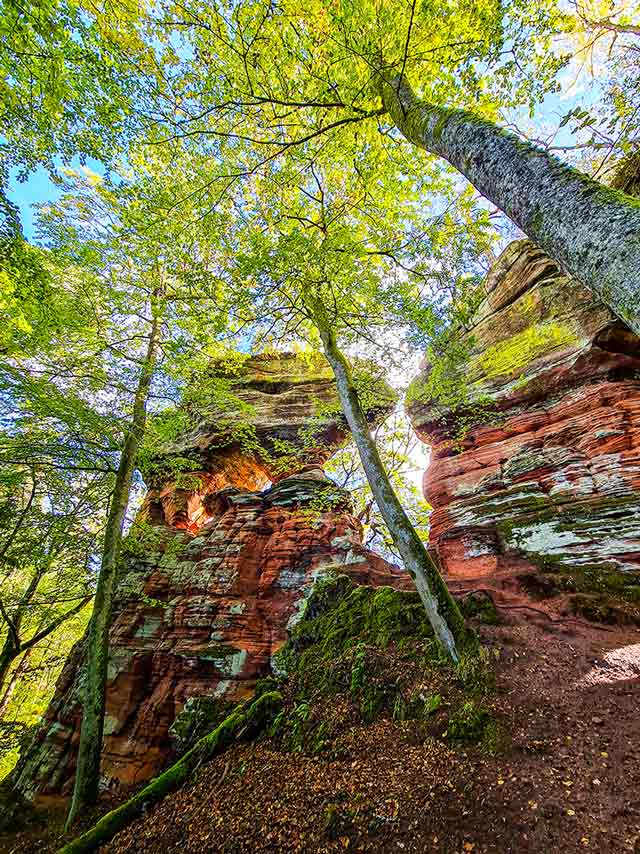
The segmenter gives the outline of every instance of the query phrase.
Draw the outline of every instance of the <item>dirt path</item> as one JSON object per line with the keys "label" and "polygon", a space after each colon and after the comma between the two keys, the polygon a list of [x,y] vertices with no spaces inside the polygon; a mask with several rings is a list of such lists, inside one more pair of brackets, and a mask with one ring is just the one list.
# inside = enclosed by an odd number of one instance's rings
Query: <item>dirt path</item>
{"label": "dirt path", "polygon": [[503,589],[497,596],[502,605],[529,604],[530,608],[505,608],[510,624],[483,628],[484,637],[499,654],[497,707],[511,731],[512,745],[507,753],[492,758],[476,750],[453,750],[441,741],[418,739],[410,724],[399,727],[388,721],[347,730],[330,758],[311,758],[278,750],[268,742],[238,747],[203,768],[194,783],[115,838],[103,854],[202,854],[206,852],[331,852],[335,851],[464,853],[553,852],[640,853],[640,631],[596,626],[580,620],[564,621],[548,602],[541,606]]}
{"label": "dirt path", "polygon": [[[509,748],[493,757],[478,749],[455,749],[443,740],[430,738],[413,721],[399,725],[384,719],[370,725],[347,726],[330,751],[313,757],[283,750],[269,740],[237,746],[198,770],[193,782],[119,834],[101,854],[259,854],[263,852],[432,852],[436,854],[483,854],[596,852],[600,854],[640,854],[640,630],[596,625],[565,615],[562,600],[533,601],[507,578],[492,580],[490,592],[506,622],[480,628],[484,640],[497,655],[497,688],[495,707],[512,739]],[[0,850],[23,854],[42,854],[56,850],[55,833],[46,840],[27,834]],[[458,583],[458,593],[480,586],[472,581]]]}

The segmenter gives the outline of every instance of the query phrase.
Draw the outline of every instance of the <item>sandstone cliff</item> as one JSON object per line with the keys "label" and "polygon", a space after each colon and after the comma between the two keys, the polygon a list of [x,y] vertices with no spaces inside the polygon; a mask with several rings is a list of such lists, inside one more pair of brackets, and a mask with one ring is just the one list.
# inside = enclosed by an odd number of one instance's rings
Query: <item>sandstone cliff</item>
{"label": "sandstone cliff", "polygon": [[[169,465],[155,467],[155,479],[137,523],[124,546],[112,629],[102,769],[104,786],[135,785],[154,775],[188,744],[198,726],[211,726],[234,702],[251,694],[257,679],[271,671],[273,656],[283,643],[287,632],[317,576],[337,568],[359,583],[407,586],[408,576],[361,546],[361,526],[351,514],[349,495],[328,481],[319,465],[333,449],[348,439],[346,430],[336,413],[320,420],[317,411],[335,403],[335,390],[324,365],[308,367],[301,359],[287,355],[246,361],[231,390],[248,403],[254,429],[251,447],[225,437],[223,426],[239,416],[239,408],[205,412],[196,428],[165,455],[197,458],[197,469],[176,475]],[[72,783],[81,718],[84,642],[79,642],[65,667],[43,724],[14,778],[17,789],[28,798],[68,792]],[[298,470],[263,491],[255,491],[278,472],[275,461],[285,439],[288,466],[299,449]],[[370,415],[374,421],[386,406],[378,403]]]}
{"label": "sandstone cliff", "polygon": [[598,589],[605,585],[640,592],[640,359],[640,340],[575,281],[563,275],[552,261],[528,241],[518,241],[507,248],[485,282],[485,296],[463,341],[468,354],[460,369],[467,381],[467,400],[455,406],[444,405],[430,393],[430,365],[410,388],[408,409],[417,433],[432,446],[432,460],[424,479],[425,494],[433,506],[431,539],[447,576],[466,577],[549,570],[557,574],[570,573],[575,588]]}
{"label": "sandstone cliff", "polygon": [[[186,414],[186,426],[175,438],[154,449],[144,462],[143,471],[149,489],[143,513],[151,520],[196,531],[207,518],[206,497],[228,486],[258,489],[289,474],[323,465],[333,452],[349,440],[349,432],[341,411],[331,369],[321,354],[277,353],[238,358],[235,362],[212,365],[207,376],[198,381],[204,386],[204,398],[201,392],[175,415],[178,424]],[[388,413],[395,400],[394,391],[376,376],[370,365],[361,361],[356,366],[368,417],[373,424]]]}

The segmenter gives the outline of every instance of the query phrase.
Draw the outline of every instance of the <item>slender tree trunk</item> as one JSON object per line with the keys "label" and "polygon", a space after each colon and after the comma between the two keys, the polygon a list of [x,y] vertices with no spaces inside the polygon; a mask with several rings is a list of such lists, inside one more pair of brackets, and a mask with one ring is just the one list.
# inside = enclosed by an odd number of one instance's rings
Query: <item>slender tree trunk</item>
{"label": "slender tree trunk", "polygon": [[14,661],[18,656],[20,651],[11,640],[10,635],[6,638],[0,653],[0,686],[3,686],[8,675],[11,667]]}
{"label": "slender tree trunk", "polygon": [[380,75],[380,90],[384,105],[397,127],[409,141],[445,159],[465,176],[484,196],[495,204],[568,273],[590,289],[636,332],[640,335],[640,201],[611,189],[494,124],[463,110],[443,108],[417,98],[405,77],[392,73],[385,79]]}
{"label": "slender tree trunk", "polygon": [[147,401],[155,366],[159,338],[160,320],[154,315],[148,345],[135,396],[131,424],[123,446],[106,525],[102,559],[90,625],[87,655],[84,705],[73,798],[66,824],[67,829],[72,825],[82,806],[96,801],[99,793],[100,763],[103,734],[110,629],[118,559],[126,511],[129,500],[136,456],[145,430]]}
{"label": "slender tree trunk", "polygon": [[37,588],[41,575],[38,575],[36,580],[31,583],[29,589],[24,595],[16,615],[8,626],[9,632],[0,653],[0,690],[3,685],[13,662],[20,654],[24,653],[21,664],[14,672],[9,686],[0,704],[0,718],[3,713],[13,690],[14,679],[20,676],[22,663],[26,662],[31,651],[38,643],[51,634],[63,623],[82,609],[91,601],[91,597],[86,597],[78,602],[73,608],[56,618],[39,630],[29,640],[21,640],[20,631],[26,608]]}
{"label": "slender tree trunk", "polygon": [[[4,717],[12,696],[19,681],[26,668],[29,658],[31,654],[32,648],[28,648],[24,653],[21,660],[12,672],[1,699],[0,700],[0,720]],[[2,674],[2,667],[0,663],[0,685],[4,685],[4,680]]]}
{"label": "slender tree trunk", "polygon": [[338,346],[335,335],[328,322],[322,316],[322,310],[316,305],[313,310],[324,347],[324,351],[334,373],[339,397],[344,414],[356,444],[367,479],[380,511],[387,525],[406,568],[413,579],[437,639],[454,663],[458,662],[461,650],[470,639],[461,612],[405,512],[393,489],[373,439],[352,378],[350,366]]}
{"label": "slender tree trunk", "polygon": [[29,585],[27,591],[22,598],[19,606],[11,617],[3,604],[0,600],[0,611],[7,628],[7,635],[0,651],[0,686],[4,685],[10,669],[14,661],[19,655],[21,651],[20,634],[24,610],[24,602],[29,601],[35,588],[32,580]]}

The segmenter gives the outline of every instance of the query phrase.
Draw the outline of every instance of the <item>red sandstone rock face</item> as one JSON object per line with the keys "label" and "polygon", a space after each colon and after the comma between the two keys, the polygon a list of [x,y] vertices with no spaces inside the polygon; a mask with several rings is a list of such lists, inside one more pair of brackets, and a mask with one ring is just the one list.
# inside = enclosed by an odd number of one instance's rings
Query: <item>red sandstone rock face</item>
{"label": "red sandstone rock face", "polygon": [[[332,569],[348,573],[359,583],[407,586],[409,577],[362,547],[360,525],[350,513],[349,496],[330,483],[319,467],[349,436],[339,411],[333,376],[324,358],[307,360],[290,353],[240,360],[235,372],[212,383],[210,401],[186,420],[192,426],[172,445],[158,450],[145,475],[150,487],[139,517],[138,533],[125,546],[110,640],[110,656],[102,767],[104,784],[135,785],[151,777],[174,757],[171,727],[192,697],[229,704],[250,695],[257,679],[272,671],[273,657],[285,640],[287,625],[301,607],[315,577]],[[65,667],[35,744],[13,775],[17,789],[28,798],[70,791],[80,731],[84,646],[81,641]],[[376,380],[376,407],[367,414],[373,423],[393,405],[393,394]],[[267,491],[257,492],[271,480],[279,482]]]}
{"label": "red sandstone rock face", "polygon": [[[229,486],[257,490],[288,475],[323,465],[333,452],[349,442],[349,432],[341,412],[332,371],[322,354],[311,354],[305,357],[290,352],[239,358],[236,364],[225,363],[211,368],[206,394],[201,389],[198,412],[188,412],[188,427],[176,440],[154,450],[155,456],[147,464],[144,476],[149,489],[142,512],[144,518],[195,532],[211,518],[207,505],[208,497]],[[366,412],[373,425],[392,410],[396,394],[381,380],[373,375],[369,363],[359,362],[353,368],[375,403]]]}
{"label": "red sandstone rock face", "polygon": [[[360,583],[409,586],[408,576],[361,546],[361,526],[349,512],[348,496],[316,470],[285,479],[263,494],[229,487],[209,496],[207,504],[209,520],[197,533],[161,525],[151,528],[151,537],[128,545],[111,632],[110,659],[102,769],[105,784],[132,785],[148,779],[168,763],[175,753],[169,729],[189,698],[206,697],[232,703],[250,694],[257,678],[271,672],[273,657],[285,640],[287,623],[295,618],[315,578],[332,570],[346,572]],[[80,691],[83,651],[82,642],[75,650],[60,679],[36,745],[22,764],[16,779],[17,788],[29,797],[70,791],[81,719]]]}
{"label": "red sandstone rock face", "polygon": [[[504,570],[530,570],[534,567],[588,572],[619,571],[628,585],[640,582],[640,341],[576,282],[568,278],[530,242],[520,241],[507,249],[486,282],[487,294],[468,337],[470,359],[465,368],[470,381],[471,401],[482,408],[443,409],[419,393],[425,377],[414,388],[410,414],[417,431],[432,447],[432,461],[424,479],[425,495],[434,507],[430,537],[446,574],[457,577],[481,576]],[[473,424],[460,443],[455,442],[456,426],[465,417]]]}

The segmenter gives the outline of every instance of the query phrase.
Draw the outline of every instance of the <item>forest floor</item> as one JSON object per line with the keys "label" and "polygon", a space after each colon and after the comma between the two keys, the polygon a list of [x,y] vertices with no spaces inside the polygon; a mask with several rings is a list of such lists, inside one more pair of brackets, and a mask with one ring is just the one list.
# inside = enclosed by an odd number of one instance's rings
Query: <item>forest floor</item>
{"label": "forest floor", "polygon": [[[428,736],[410,720],[398,723],[384,717],[369,724],[347,725],[334,741],[329,756],[292,752],[271,738],[237,745],[200,768],[189,785],[150,810],[101,849],[102,854],[184,854],[259,852],[431,852],[441,854],[608,852],[640,854],[640,630],[631,626],[602,626],[561,615],[552,599],[541,604],[507,594],[503,595],[501,625],[481,625],[482,641],[496,651],[496,690],[492,706],[509,737],[494,756],[484,748],[454,746],[444,738]],[[32,832],[0,842],[0,852],[39,854],[56,850],[54,827],[36,839]]]}

